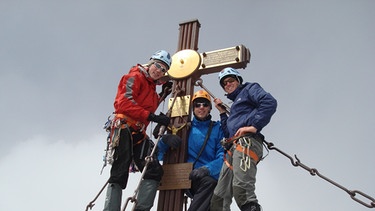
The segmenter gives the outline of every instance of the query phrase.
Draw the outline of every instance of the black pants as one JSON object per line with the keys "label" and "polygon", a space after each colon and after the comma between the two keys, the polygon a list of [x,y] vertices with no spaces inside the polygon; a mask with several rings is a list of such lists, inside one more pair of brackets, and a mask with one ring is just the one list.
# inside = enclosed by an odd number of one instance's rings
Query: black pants
{"label": "black pants", "polygon": [[[146,164],[145,157],[149,155],[151,151],[153,146],[152,141],[147,138],[145,139],[144,138],[144,134],[140,133],[132,135],[130,130],[126,128],[121,130],[120,135],[119,145],[115,149],[114,157],[114,161],[111,168],[110,174],[109,183],[116,183],[120,185],[122,189],[125,189],[127,185],[129,174],[129,169],[130,165],[134,160],[134,162],[141,172]],[[157,181],[161,180],[163,174],[163,170],[157,158],[157,153],[155,153],[153,161],[149,165],[144,176],[144,179],[152,179]],[[134,145],[133,143],[137,143],[138,141],[144,139],[143,142]],[[131,135],[133,139],[132,142]]]}
{"label": "black pants", "polygon": [[214,188],[216,187],[217,181],[218,180],[216,180],[210,176],[206,176],[201,179],[192,181],[192,185],[190,191],[191,195],[193,196],[192,201],[188,210],[189,211],[209,211],[210,206],[210,202],[213,194]]}

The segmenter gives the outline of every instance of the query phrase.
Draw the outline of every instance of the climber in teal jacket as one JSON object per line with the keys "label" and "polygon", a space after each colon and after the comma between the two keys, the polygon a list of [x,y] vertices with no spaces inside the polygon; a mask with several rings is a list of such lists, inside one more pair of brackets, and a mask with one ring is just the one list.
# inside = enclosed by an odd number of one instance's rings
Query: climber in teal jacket
{"label": "climber in teal jacket", "polygon": [[[193,169],[188,177],[192,182],[191,190],[187,191],[187,195],[193,199],[189,207],[188,211],[208,211],[210,206],[210,201],[220,173],[221,168],[223,164],[223,158],[224,150],[220,142],[223,139],[224,135],[219,121],[212,121],[210,113],[212,108],[211,99],[208,93],[203,90],[199,90],[194,95],[192,99],[193,105],[193,112],[194,116],[191,124],[188,142],[188,155],[187,162],[193,163]],[[159,159],[162,160],[164,154],[170,146],[163,141],[164,136],[158,143],[159,154]]]}

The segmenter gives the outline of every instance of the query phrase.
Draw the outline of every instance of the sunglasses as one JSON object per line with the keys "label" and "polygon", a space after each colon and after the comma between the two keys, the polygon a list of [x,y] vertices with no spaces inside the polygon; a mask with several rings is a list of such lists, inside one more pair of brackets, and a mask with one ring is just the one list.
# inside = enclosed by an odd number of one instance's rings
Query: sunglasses
{"label": "sunglasses", "polygon": [[160,63],[154,62],[153,64],[155,65],[157,69],[158,69],[162,72],[164,73],[167,72],[167,69],[166,69],[159,64]]}
{"label": "sunglasses", "polygon": [[234,83],[232,82],[236,81],[236,79],[229,77],[231,78],[225,79],[222,83],[222,85],[225,86],[229,83]]}
{"label": "sunglasses", "polygon": [[209,105],[208,103],[194,103],[194,107],[196,108],[200,108],[201,106],[206,107],[210,106]]}

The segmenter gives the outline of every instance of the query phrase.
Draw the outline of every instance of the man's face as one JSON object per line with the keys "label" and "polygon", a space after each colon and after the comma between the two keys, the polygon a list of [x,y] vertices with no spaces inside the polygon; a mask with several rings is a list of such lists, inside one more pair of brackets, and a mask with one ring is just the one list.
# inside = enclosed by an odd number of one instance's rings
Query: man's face
{"label": "man's face", "polygon": [[155,62],[150,66],[148,71],[150,76],[153,80],[157,80],[164,76],[164,75],[168,70],[165,65],[161,62]]}
{"label": "man's face", "polygon": [[209,114],[211,110],[210,104],[209,104],[208,100],[200,99],[199,98],[195,100],[193,104],[194,108],[193,111],[195,115],[198,119],[205,119]]}
{"label": "man's face", "polygon": [[231,77],[228,77],[223,80],[224,90],[226,92],[229,94],[233,92],[235,90],[236,90],[239,85],[239,80],[238,82],[235,78]]}

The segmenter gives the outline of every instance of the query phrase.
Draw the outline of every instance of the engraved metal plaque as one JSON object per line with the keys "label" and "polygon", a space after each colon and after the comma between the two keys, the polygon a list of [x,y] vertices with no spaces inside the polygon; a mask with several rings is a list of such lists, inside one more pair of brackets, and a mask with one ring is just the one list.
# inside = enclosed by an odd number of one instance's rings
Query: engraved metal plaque
{"label": "engraved metal plaque", "polygon": [[[190,95],[185,95],[187,96],[177,97],[172,109],[171,117],[184,116],[185,116],[189,115],[190,97]],[[168,108],[169,110],[173,102],[174,98],[170,98],[169,101],[168,106]]]}
{"label": "engraved metal plaque", "polygon": [[210,74],[208,73],[218,72],[222,69],[226,67],[241,68],[245,68],[250,61],[250,51],[246,47],[242,45],[237,46],[223,49],[207,52],[201,53],[202,60],[201,65],[199,70],[204,74]]}
{"label": "engraved metal plaque", "polygon": [[191,185],[191,180],[189,180],[189,175],[192,169],[192,163],[179,163],[175,164],[164,164],[163,166],[164,174],[161,181],[159,188],[159,190],[167,190],[186,189],[190,189]]}
{"label": "engraved metal plaque", "polygon": [[219,64],[221,64],[231,62],[237,62],[238,60],[238,50],[234,48],[226,48],[228,49],[216,50],[218,51],[207,52],[203,58],[204,58],[203,66],[204,68]]}

